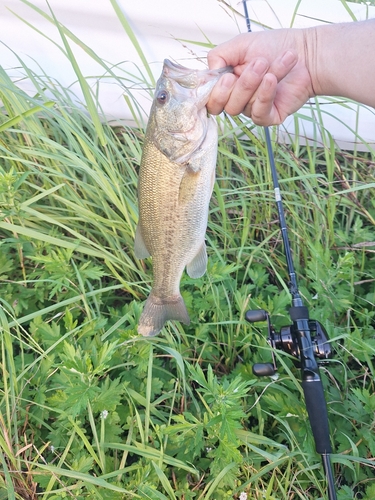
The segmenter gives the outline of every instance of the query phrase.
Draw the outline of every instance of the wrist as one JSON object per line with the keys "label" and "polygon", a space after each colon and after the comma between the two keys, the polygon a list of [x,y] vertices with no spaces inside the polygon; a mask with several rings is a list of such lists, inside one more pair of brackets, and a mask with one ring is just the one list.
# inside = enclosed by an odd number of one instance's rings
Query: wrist
{"label": "wrist", "polygon": [[322,95],[324,93],[322,89],[322,83],[320,75],[319,61],[317,56],[318,52],[318,42],[319,34],[316,26],[299,30],[302,32],[302,40],[303,48],[300,53],[304,54],[305,59],[304,63],[310,76],[310,88],[308,89],[309,97],[314,97],[318,95]]}

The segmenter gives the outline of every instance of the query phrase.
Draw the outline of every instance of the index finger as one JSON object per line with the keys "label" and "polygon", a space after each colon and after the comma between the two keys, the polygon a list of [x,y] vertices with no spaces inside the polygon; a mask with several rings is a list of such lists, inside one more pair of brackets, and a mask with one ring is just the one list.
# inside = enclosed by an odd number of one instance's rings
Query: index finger
{"label": "index finger", "polygon": [[247,46],[245,43],[244,34],[237,36],[234,38],[217,46],[210,51],[207,56],[209,68],[212,69],[218,69],[225,66],[230,65],[235,68],[244,64],[245,62],[245,55]]}

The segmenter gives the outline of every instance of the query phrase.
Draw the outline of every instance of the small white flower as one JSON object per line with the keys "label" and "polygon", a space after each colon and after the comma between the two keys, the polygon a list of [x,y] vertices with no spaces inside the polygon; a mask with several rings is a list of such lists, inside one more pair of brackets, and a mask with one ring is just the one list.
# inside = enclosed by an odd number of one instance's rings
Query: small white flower
{"label": "small white flower", "polygon": [[49,446],[49,449],[53,454],[55,450],[55,448],[52,444]]}
{"label": "small white flower", "polygon": [[100,416],[102,419],[106,419],[108,416],[109,412],[107,410],[103,410],[100,414]]}
{"label": "small white flower", "polygon": [[246,492],[242,492],[240,495],[239,500],[247,500],[248,496],[247,498],[247,494]]}

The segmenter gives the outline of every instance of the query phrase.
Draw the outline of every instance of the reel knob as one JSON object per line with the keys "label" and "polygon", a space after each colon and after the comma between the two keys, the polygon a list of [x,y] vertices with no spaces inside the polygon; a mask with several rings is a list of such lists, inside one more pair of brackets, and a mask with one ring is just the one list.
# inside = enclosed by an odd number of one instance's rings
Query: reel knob
{"label": "reel knob", "polygon": [[264,310],[260,309],[258,310],[248,310],[245,314],[245,318],[247,322],[253,323],[257,322],[266,321],[268,317],[268,313]]}
{"label": "reel knob", "polygon": [[252,370],[254,375],[258,377],[262,377],[275,375],[275,368],[273,364],[271,363],[258,363],[253,365]]}
{"label": "reel knob", "polygon": [[[260,309],[256,310],[248,310],[245,314],[245,318],[249,323],[253,323],[267,321],[268,327],[268,343],[272,346],[270,347],[275,347],[275,333],[271,325],[269,315],[267,311]],[[258,377],[272,376],[276,373],[277,369],[274,355],[272,352],[273,363],[257,363],[253,365],[252,370],[254,375]]]}

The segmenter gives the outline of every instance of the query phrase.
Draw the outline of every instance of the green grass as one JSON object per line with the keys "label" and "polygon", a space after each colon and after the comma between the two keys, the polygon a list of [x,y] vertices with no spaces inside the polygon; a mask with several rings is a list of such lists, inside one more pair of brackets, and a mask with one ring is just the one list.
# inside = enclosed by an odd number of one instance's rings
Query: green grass
{"label": "green grass", "polygon": [[[138,128],[112,127],[101,120],[94,93],[86,100],[87,112],[78,107],[67,89],[59,89],[48,75],[36,73],[20,62],[37,89],[32,98],[16,87],[4,71],[0,72],[0,249],[0,370],[0,499],[122,499],[126,498],[220,500],[240,497],[241,491],[256,499],[298,500],[326,498],[326,486],[320,460],[316,454],[303,399],[298,370],[288,356],[277,352],[280,373],[274,379],[256,379],[251,372],[252,363],[271,360],[264,327],[245,324],[244,315],[248,308],[267,308],[277,329],[289,323],[287,275],[262,131],[245,121],[221,119],[222,135],[219,145],[218,176],[211,205],[208,233],[209,269],[205,276],[195,281],[184,275],[181,288],[192,319],[190,327],[169,323],[160,336],[151,340],[139,338],[135,328],[151,283],[151,262],[134,259],[133,243],[137,214],[136,183],[144,133],[141,121]],[[322,367],[334,449],[333,461],[340,500],[375,498],[374,464],[375,354],[374,327],[374,151],[363,153],[340,151],[326,130],[324,146],[274,145],[298,280],[311,316],[327,327],[335,353],[334,361]],[[72,58],[68,43],[78,43],[71,32],[59,25],[65,55]],[[140,107],[129,92],[125,94],[137,118]],[[125,19],[121,20],[130,38],[134,37]],[[85,87],[85,76],[79,73],[80,86]]]}

